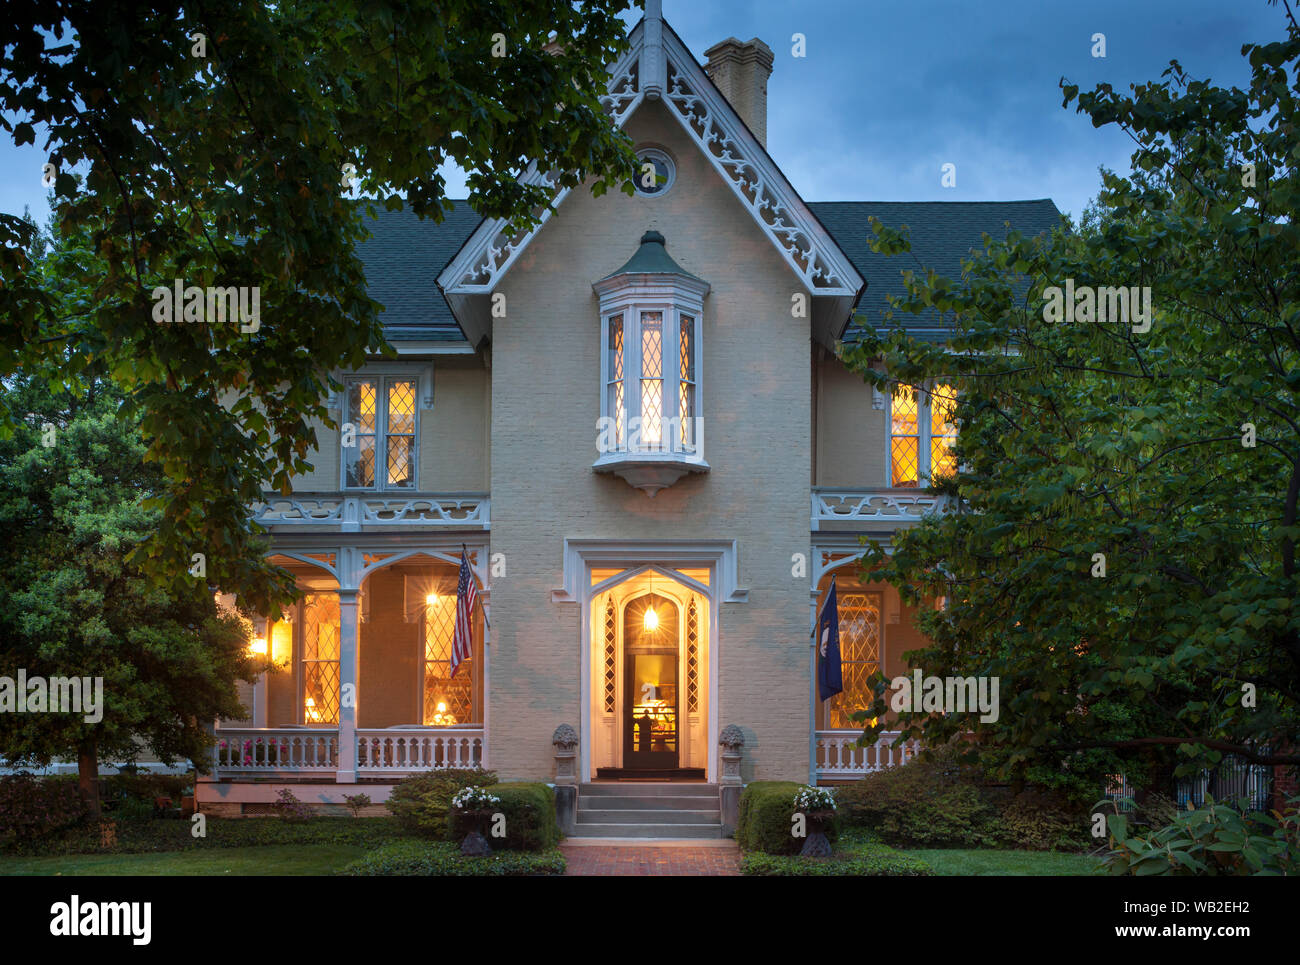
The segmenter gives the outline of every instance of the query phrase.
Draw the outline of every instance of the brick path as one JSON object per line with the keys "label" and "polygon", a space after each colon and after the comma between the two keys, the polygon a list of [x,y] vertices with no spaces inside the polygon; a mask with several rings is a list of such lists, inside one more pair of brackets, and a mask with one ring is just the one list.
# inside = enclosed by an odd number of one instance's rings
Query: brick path
{"label": "brick path", "polygon": [[560,846],[566,860],[568,876],[739,876],[740,853],[736,847],[691,847],[687,846],[661,847],[630,845],[601,846],[567,845]]}

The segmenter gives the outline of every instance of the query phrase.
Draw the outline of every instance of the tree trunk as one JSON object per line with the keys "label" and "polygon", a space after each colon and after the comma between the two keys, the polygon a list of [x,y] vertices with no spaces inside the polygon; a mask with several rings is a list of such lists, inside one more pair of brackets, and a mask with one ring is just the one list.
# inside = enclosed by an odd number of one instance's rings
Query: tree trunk
{"label": "tree trunk", "polygon": [[98,785],[97,745],[93,739],[89,739],[78,746],[78,787],[88,816],[97,821],[101,815]]}

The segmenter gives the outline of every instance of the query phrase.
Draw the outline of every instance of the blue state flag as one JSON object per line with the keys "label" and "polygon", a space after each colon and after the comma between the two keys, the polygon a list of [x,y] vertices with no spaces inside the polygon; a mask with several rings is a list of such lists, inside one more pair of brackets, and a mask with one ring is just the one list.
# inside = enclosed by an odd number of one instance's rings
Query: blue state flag
{"label": "blue state flag", "polygon": [[817,633],[818,649],[818,676],[819,698],[824,701],[843,691],[841,657],[839,641],[837,593],[834,577],[831,585],[819,617]]}

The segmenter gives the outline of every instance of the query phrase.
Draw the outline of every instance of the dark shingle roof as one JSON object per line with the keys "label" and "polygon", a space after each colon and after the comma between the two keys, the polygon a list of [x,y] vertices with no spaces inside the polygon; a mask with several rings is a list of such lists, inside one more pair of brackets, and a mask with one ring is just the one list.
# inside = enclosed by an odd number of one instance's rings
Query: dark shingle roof
{"label": "dark shingle roof", "polygon": [[[881,314],[889,308],[886,296],[905,294],[901,271],[930,269],[953,278],[959,277],[961,261],[974,249],[983,249],[982,234],[987,233],[995,239],[1003,239],[1008,232],[1003,223],[1010,222],[1011,228],[1031,236],[1050,230],[1059,224],[1060,214],[1051,199],[1007,202],[836,202],[808,203],[809,207],[866,280],[867,288],[859,300],[858,314],[884,329],[906,328],[919,338],[943,338],[947,333],[933,317],[900,313],[887,322]],[[876,237],[869,222],[871,215],[894,229],[906,225],[910,227],[911,255],[885,256],[870,251],[870,244]],[[851,341],[859,332],[852,325],[843,337]]]}
{"label": "dark shingle roof", "polygon": [[[1048,231],[1059,224],[1059,213],[1052,200],[1003,202],[824,202],[807,204],[868,283],[858,305],[858,313],[883,328],[905,327],[921,338],[940,338],[946,334],[932,319],[900,313],[891,323],[885,323],[886,296],[904,294],[900,271],[920,265],[951,277],[959,276],[961,260],[973,249],[981,249],[983,232],[999,239],[1006,236],[1005,222],[1028,236]],[[441,224],[418,218],[408,210],[380,211],[365,223],[373,237],[360,246],[371,297],[386,306],[382,316],[390,340],[460,340],[464,337],[435,281],[482,220],[465,201],[455,201]],[[891,258],[871,252],[870,245],[875,236],[868,220],[873,215],[890,227],[909,226],[913,255]],[[844,339],[856,337],[851,326]]]}
{"label": "dark shingle roof", "polygon": [[367,217],[364,222],[372,237],[360,245],[358,252],[365,269],[369,296],[385,306],[381,316],[389,341],[416,340],[459,341],[464,336],[437,284],[437,278],[482,220],[465,201],[455,201],[441,224],[419,218],[407,208],[395,211],[378,210],[374,218]]}

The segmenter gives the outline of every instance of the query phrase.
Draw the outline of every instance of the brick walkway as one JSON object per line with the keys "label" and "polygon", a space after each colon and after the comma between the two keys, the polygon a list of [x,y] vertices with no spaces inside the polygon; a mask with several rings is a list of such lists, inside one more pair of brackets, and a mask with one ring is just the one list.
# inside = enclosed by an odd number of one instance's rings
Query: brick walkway
{"label": "brick walkway", "polygon": [[661,847],[630,845],[601,846],[583,845],[560,844],[567,862],[567,876],[739,876],[740,853],[736,847],[693,847],[685,846]]}

